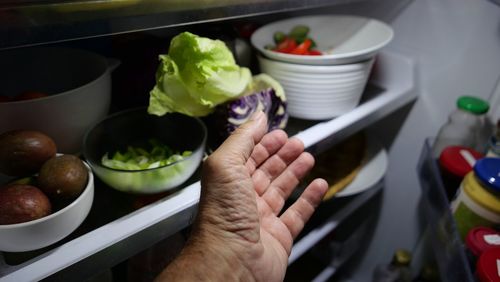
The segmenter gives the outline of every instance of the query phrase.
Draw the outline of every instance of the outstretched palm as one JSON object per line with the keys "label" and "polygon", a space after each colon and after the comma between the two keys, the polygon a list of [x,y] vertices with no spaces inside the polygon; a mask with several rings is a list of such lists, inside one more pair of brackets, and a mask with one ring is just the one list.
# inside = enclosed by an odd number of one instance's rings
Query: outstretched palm
{"label": "outstretched palm", "polygon": [[202,184],[203,189],[200,205],[200,228],[216,232],[218,238],[223,239],[225,247],[232,251],[250,272],[256,281],[278,281],[283,280],[293,240],[299,233],[320,202],[327,188],[326,181],[318,179],[312,182],[298,200],[282,214],[279,215],[287,199],[293,190],[314,164],[314,158],[304,151],[303,143],[297,139],[289,139],[283,131],[277,130],[265,135],[266,129],[265,122],[257,120],[252,124],[244,126],[229,138],[205,163]]}
{"label": "outstretched palm", "polygon": [[320,179],[313,181],[305,190],[296,202],[280,215],[286,200],[304,175],[312,168],[315,159],[309,154],[303,152],[304,148],[302,142],[297,139],[289,139],[283,131],[278,130],[267,134],[267,121],[264,114],[260,113],[235,131],[204,163],[201,184],[202,188],[198,215],[189,242],[179,257],[160,275],[159,280],[174,281],[231,281],[235,280],[252,281],[281,281],[284,277],[293,240],[297,236],[320,202],[327,189],[327,183]]}

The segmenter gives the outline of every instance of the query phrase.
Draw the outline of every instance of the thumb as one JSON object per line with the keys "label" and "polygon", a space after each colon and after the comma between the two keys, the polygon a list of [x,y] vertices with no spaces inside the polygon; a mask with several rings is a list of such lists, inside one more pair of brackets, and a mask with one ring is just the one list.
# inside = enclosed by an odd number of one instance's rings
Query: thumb
{"label": "thumb", "polygon": [[268,131],[267,122],[267,118],[263,111],[259,110],[253,114],[249,120],[237,128],[224,142],[216,151],[216,152],[221,154],[227,161],[237,161],[237,164],[245,164],[252,152],[255,146]]}

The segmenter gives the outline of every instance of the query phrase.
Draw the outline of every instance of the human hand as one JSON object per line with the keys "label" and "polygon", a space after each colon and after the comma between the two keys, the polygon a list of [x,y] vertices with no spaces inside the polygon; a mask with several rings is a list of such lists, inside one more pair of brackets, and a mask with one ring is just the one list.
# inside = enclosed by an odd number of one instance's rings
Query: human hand
{"label": "human hand", "polygon": [[298,200],[284,212],[280,214],[286,200],[299,182],[314,165],[314,159],[309,153],[303,152],[304,148],[302,141],[294,138],[288,139],[286,133],[278,129],[267,134],[266,117],[261,111],[249,122],[239,127],[204,163],[201,184],[202,188],[198,215],[190,240],[182,253],[166,270],[158,279],[176,280],[259,281],[283,281],[286,270],[288,258],[293,242],[320,202],[328,187],[326,181],[317,179],[310,183]]}

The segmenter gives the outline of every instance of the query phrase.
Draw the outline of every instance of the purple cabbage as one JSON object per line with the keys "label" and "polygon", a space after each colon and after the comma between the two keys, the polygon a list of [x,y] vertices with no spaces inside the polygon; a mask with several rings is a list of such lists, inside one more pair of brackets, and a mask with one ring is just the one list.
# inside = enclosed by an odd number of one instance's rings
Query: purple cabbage
{"label": "purple cabbage", "polygon": [[277,96],[274,89],[269,88],[259,92],[244,96],[238,99],[227,102],[216,107],[213,116],[215,120],[216,127],[221,137],[226,137],[240,125],[249,120],[253,113],[260,109],[267,115],[269,131],[276,129],[283,129],[287,125],[288,117],[286,101]]}

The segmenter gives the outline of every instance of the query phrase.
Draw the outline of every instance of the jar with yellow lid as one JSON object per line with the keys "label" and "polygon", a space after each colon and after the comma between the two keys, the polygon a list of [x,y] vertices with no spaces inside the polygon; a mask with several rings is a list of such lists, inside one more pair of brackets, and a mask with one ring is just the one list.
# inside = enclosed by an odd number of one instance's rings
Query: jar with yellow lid
{"label": "jar with yellow lid", "polygon": [[453,215],[456,221],[458,232],[463,240],[466,236],[468,231],[477,226],[495,227],[500,226],[500,197],[498,193],[500,185],[500,159],[489,158],[485,158],[476,162],[474,166],[474,170],[467,174],[461,184],[459,191],[451,205]]}

